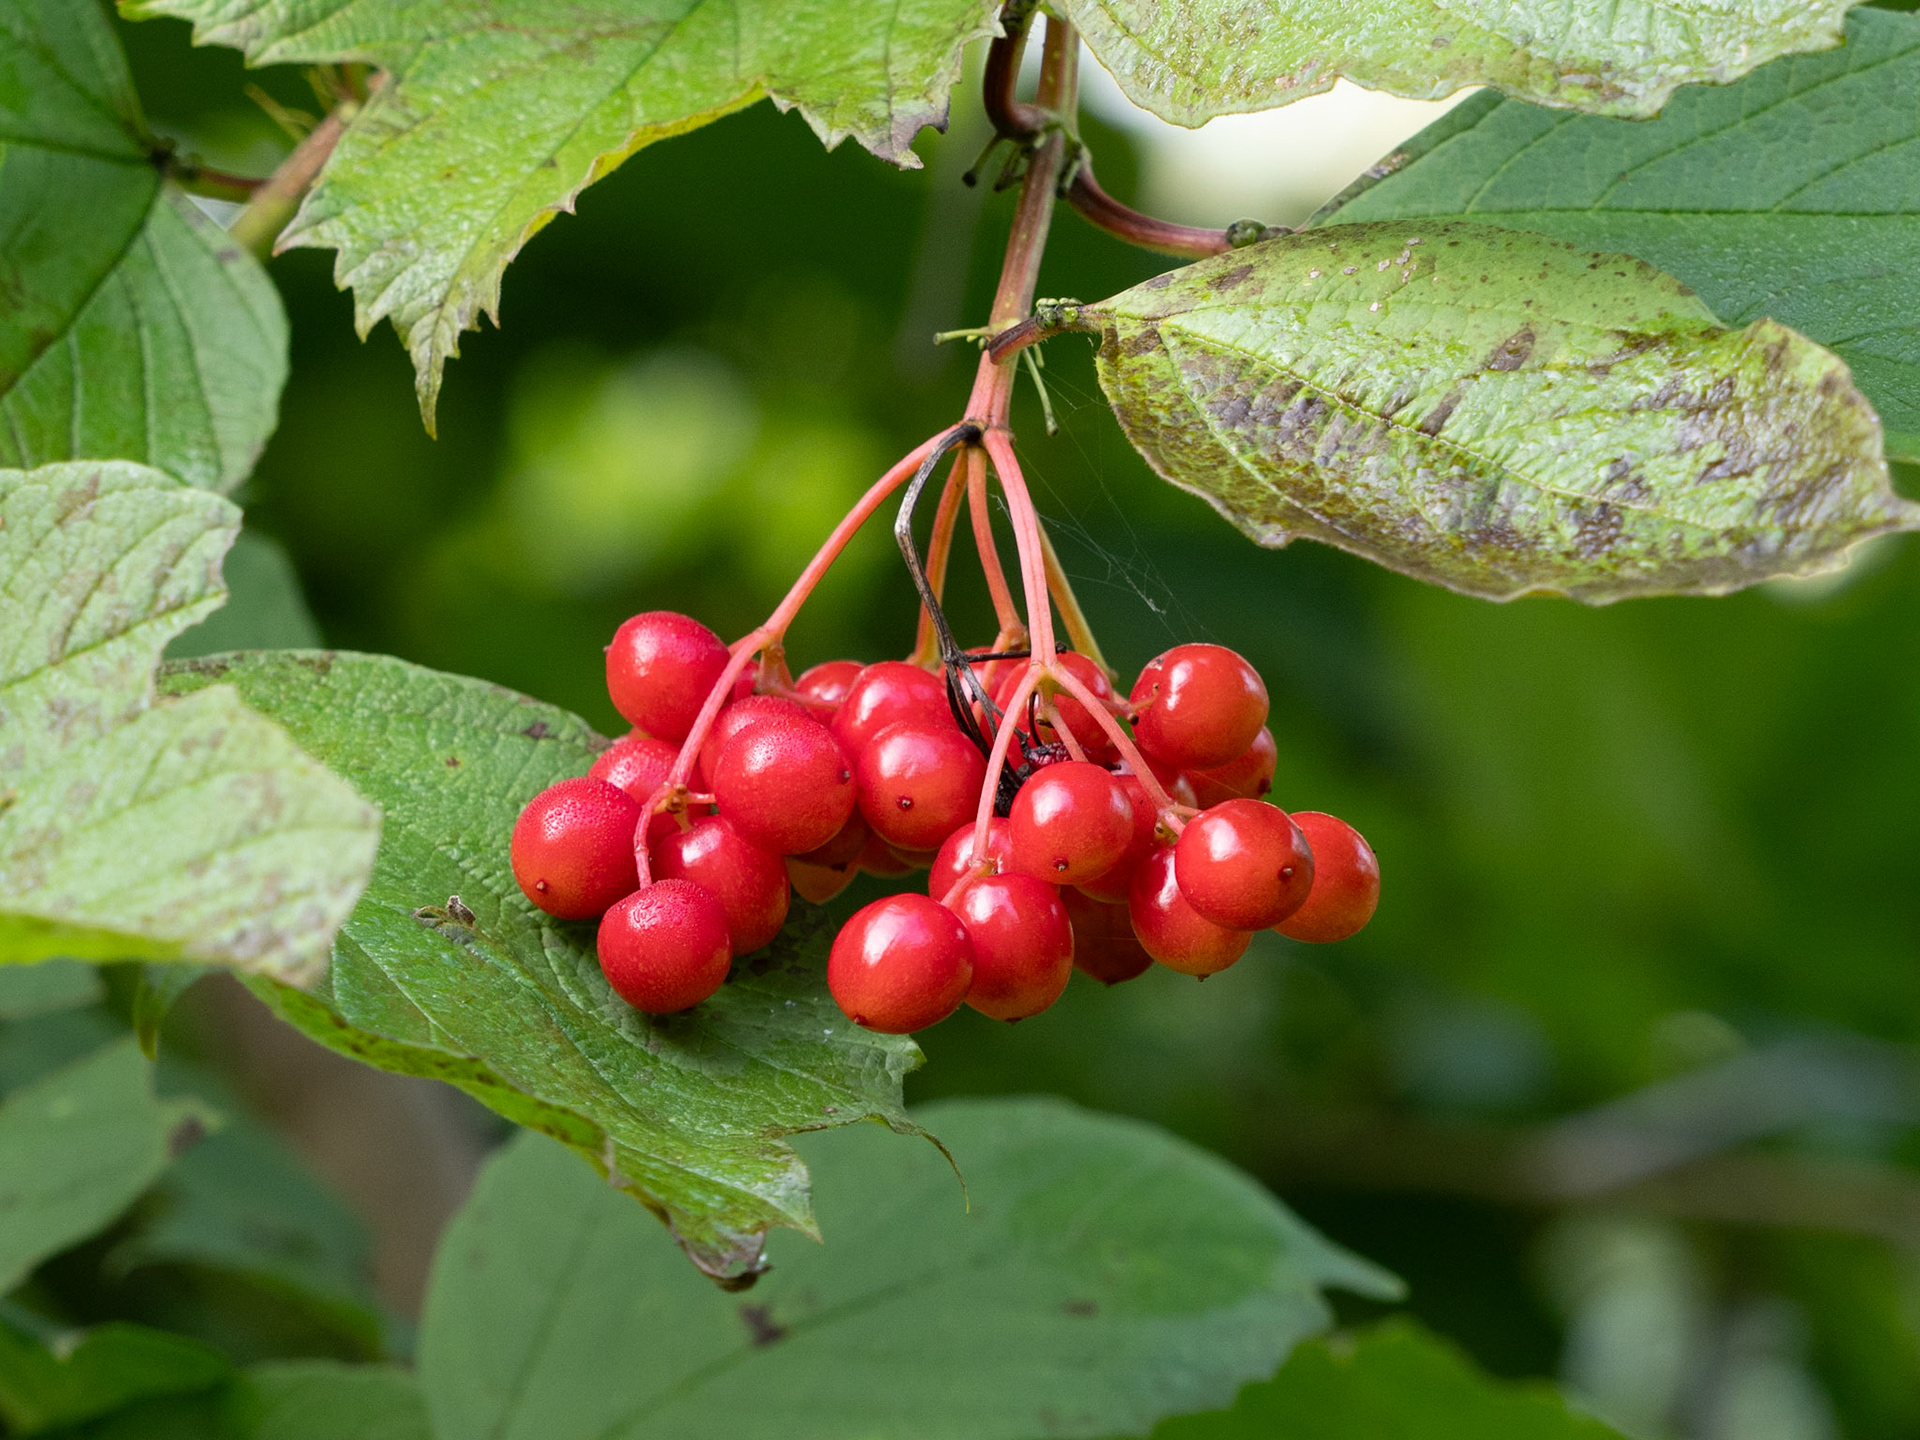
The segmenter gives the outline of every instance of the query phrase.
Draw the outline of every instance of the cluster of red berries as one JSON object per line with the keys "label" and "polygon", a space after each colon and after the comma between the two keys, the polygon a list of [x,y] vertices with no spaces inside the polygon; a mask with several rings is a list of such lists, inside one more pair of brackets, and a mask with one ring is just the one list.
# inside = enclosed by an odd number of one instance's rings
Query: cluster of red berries
{"label": "cluster of red berries", "polygon": [[[600,918],[597,953],[612,988],[640,1010],[664,1014],[698,1004],[725,980],[731,960],[770,943],[785,920],[792,890],[817,904],[841,892],[860,870],[887,877],[928,869],[927,894],[894,894],[865,906],[843,925],[830,950],[827,983],[845,1014],[867,1029],[905,1034],[942,1020],[964,1002],[992,1017],[1014,1021],[1043,1011],[1058,999],[1075,967],[1109,984],[1136,977],[1154,962],[1201,977],[1233,965],[1262,928],[1307,941],[1341,940],[1366,924],[1378,900],[1378,864],[1359,833],[1328,814],[1287,813],[1264,801],[1276,763],[1265,685],[1242,657],[1218,645],[1178,645],[1146,666],[1124,703],[1092,659],[1064,652],[1036,677],[1027,656],[980,656],[969,690],[950,691],[946,674],[906,662],[831,661],[786,681],[784,668],[744,668],[714,633],[684,615],[650,611],[623,624],[607,653],[610,698],[635,729],[598,758],[587,777],[559,782],[529,802],[512,833],[513,873],[533,903],[561,919]],[[1005,706],[1025,700],[1017,765],[992,778],[979,738]],[[1150,772],[1142,777],[1121,759],[1123,742]]]}

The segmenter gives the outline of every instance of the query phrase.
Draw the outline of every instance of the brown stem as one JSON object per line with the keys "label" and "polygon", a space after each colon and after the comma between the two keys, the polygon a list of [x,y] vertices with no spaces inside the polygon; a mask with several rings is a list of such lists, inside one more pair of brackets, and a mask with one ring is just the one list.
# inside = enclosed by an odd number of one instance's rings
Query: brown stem
{"label": "brown stem", "polygon": [[1271,227],[1254,220],[1241,220],[1221,231],[1178,225],[1131,209],[1109,195],[1096,181],[1089,156],[1082,153],[1066,197],[1083,218],[1099,228],[1136,246],[1160,253],[1190,259],[1211,256],[1273,236],[1293,233],[1285,227]]}
{"label": "brown stem", "polygon": [[195,162],[179,160],[169,157],[164,167],[168,178],[188,192],[229,201],[246,202],[267,182],[260,178],[240,176]]}
{"label": "brown stem", "polygon": [[1022,103],[1016,98],[1015,90],[1032,13],[1035,8],[1034,0],[1010,0],[1002,9],[1000,17],[1003,34],[990,44],[983,76],[983,105],[997,137],[1024,144],[1039,134],[1045,123],[1046,115],[1039,107]]}
{"label": "brown stem", "polygon": [[[274,251],[275,244],[361,105],[354,100],[342,100],[296,147],[268,179],[253,191],[250,201],[228,228],[233,239],[263,258]],[[369,91],[376,89],[384,77],[376,73],[368,82]]]}

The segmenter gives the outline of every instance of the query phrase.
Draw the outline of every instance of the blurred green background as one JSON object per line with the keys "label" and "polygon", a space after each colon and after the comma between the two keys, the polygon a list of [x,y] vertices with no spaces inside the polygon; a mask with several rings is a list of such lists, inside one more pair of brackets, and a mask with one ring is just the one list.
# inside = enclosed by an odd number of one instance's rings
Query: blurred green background
{"label": "blurred green background", "polygon": [[[1124,673],[1175,641],[1210,639],[1242,650],[1269,680],[1280,752],[1277,801],[1346,815],[1374,841],[1386,880],[1379,917],[1359,939],[1323,950],[1270,940],[1205,985],[1162,971],[1107,993],[1082,978],[1046,1017],[1008,1028],[967,1012],[930,1033],[910,1096],[1046,1090],[1165,1123],[1255,1172],[1326,1232],[1406,1276],[1414,1311],[1499,1373],[1559,1376],[1636,1434],[1772,1440],[1920,1436],[1920,1050],[1920,543],[1883,542],[1838,577],[1715,600],[1649,600],[1597,611],[1543,599],[1499,607],[1430,589],[1319,547],[1259,551],[1200,502],[1157,481],[1124,442],[1095,387],[1086,341],[1050,344],[1046,371],[1062,430],[1047,439],[1029,387],[1015,407],[1027,475],[1110,657]],[[470,673],[567,705],[611,732],[600,647],[630,612],[675,607],[735,636],[763,617],[840,512],[889,460],[959,413],[973,352],[928,337],[984,315],[1012,200],[957,184],[984,131],[964,90],[951,136],[924,138],[925,172],[898,173],[849,146],[826,155],[800,120],[762,106],[638,155],[532,242],[505,279],[503,329],[467,337],[440,399],[438,441],[422,432],[405,355],[384,327],[363,345],[320,251],[274,261],[295,337],[282,423],[242,497],[251,531],[285,547],[324,642]],[[242,88],[258,82],[288,107],[317,108],[298,71],[245,72],[230,51],[190,51],[183,25],[122,26],[155,125],[216,165],[264,174],[288,143]],[[883,529],[857,541],[793,633],[794,662],[903,654],[915,617],[909,582]],[[1097,298],[1167,267],[1060,215],[1039,293]],[[1088,122],[1104,184],[1129,197],[1137,168],[1126,137]],[[958,579],[955,609],[974,637],[990,638],[983,590]]]}

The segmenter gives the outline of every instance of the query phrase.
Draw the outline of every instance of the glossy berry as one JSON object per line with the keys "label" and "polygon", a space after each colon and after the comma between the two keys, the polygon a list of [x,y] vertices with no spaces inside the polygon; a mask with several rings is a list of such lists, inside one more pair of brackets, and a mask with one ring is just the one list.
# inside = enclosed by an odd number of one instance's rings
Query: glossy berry
{"label": "glossy berry", "polygon": [[914,722],[892,725],[873,739],[860,754],[856,769],[860,810],[877,835],[898,849],[935,851],[960,823],[974,813],[985,777],[985,763],[977,748],[950,723],[943,726]]}
{"label": "glossy berry", "polygon": [[1292,818],[1304,834],[1314,856],[1314,878],[1307,900],[1296,912],[1273,928],[1293,939],[1324,944],[1347,938],[1365,926],[1378,904],[1380,878],[1377,858],[1363,837],[1344,821],[1320,812],[1295,812]]}
{"label": "glossy berry", "polygon": [[912,873],[916,867],[910,859],[903,859],[878,835],[871,832],[869,827],[868,839],[857,861],[858,870],[880,878],[893,878]]}
{"label": "glossy berry", "polygon": [[856,863],[864,852],[873,834],[857,807],[837,833],[824,844],[795,858],[810,864],[834,867]]}
{"label": "glossy berry", "polygon": [[706,699],[728,664],[728,649],[713,632],[688,616],[655,610],[637,615],[622,623],[606,653],[607,690],[616,708],[631,724],[662,740],[677,744],[685,738]]}
{"label": "glossy berry", "polygon": [[840,930],[831,947],[827,969],[828,987],[844,1014],[862,1027],[884,1033],[907,1034],[946,1019],[959,1005],[973,979],[972,945],[961,918],[929,898],[906,892],[873,902],[855,913]]}
{"label": "glossy berry", "polygon": [[864,667],[858,661],[842,659],[824,662],[803,672],[794,683],[794,688],[804,703],[814,710],[816,717],[826,721],[838,709]]}
{"label": "glossy berry", "polygon": [[784,857],[783,862],[793,891],[813,904],[824,904],[844,891],[858,875],[860,869],[856,861],[834,866],[817,864],[795,857]]}
{"label": "glossy berry", "polygon": [[1084,761],[1068,761],[1046,766],[1024,782],[1009,811],[1012,869],[1057,884],[1077,884],[1102,876],[1123,858],[1135,834],[1135,814],[1117,778],[1099,765]]}
{"label": "glossy berry", "polygon": [[915,723],[926,727],[954,727],[943,677],[904,662],[888,661],[867,666],[850,688],[832,720],[833,733],[856,759],[881,732],[898,723]]}
{"label": "glossy berry", "polygon": [[736,733],[719,753],[711,783],[719,809],[746,839],[778,855],[804,854],[830,841],[846,823],[856,804],[853,768],[843,750],[826,728],[812,719],[763,720]]}
{"label": "glossy berry", "polygon": [[[1112,742],[1106,731],[1080,700],[1064,689],[1056,689],[1050,697],[1061,722],[1092,760],[1113,754]],[[1111,683],[1103,670],[1086,656],[1073,651],[1057,655],[1057,663],[1110,707],[1116,699]],[[995,703],[1004,706],[1025,670],[1022,662],[998,662],[1005,666],[994,694]],[[1034,738],[1041,744],[1052,744],[1058,739],[1052,725],[1041,717]],[[1036,707],[1036,714],[1044,718],[1045,706]]]}
{"label": "glossy berry", "polygon": [[965,997],[967,1005],[995,1019],[1014,1021],[1037,1015],[1055,1003],[1067,985],[1073,969],[1073,935],[1067,913],[1054,887],[1021,873],[984,876],[962,890],[951,907],[964,921],[973,946],[973,979]]}
{"label": "glossy berry", "polygon": [[725,914],[732,955],[743,956],[771,942],[785,921],[789,906],[789,880],[782,858],[746,841],[724,816],[702,818],[689,831],[677,831],[654,842],[649,853],[655,880],[682,879],[700,885],[719,901]]}
{"label": "glossy berry", "polygon": [[1203,977],[1221,971],[1235,963],[1250,945],[1251,933],[1222,927],[1200,915],[1182,894],[1176,879],[1173,847],[1157,847],[1141,860],[1134,872],[1128,906],[1132,927],[1142,946],[1155,961],[1182,973]]}
{"label": "glossy berry", "polygon": [[904,873],[929,870],[937,855],[937,850],[910,849],[890,844],[887,848],[896,861],[905,867]]}
{"label": "glossy berry", "polygon": [[1135,739],[1144,753],[1161,762],[1182,769],[1204,769],[1226,765],[1247,750],[1268,718],[1268,692],[1256,671],[1239,655],[1224,647],[1208,644],[1187,644],[1174,647],[1144,667],[1129,696],[1135,708]]}
{"label": "glossy berry", "polygon": [[584,919],[597,917],[639,885],[633,842],[642,813],[641,804],[624,791],[600,779],[583,777],[559,781],[530,800],[516,821],[510,841],[510,861],[516,881],[535,906],[560,919]]}
{"label": "glossy berry", "polygon": [[722,709],[716,717],[701,745],[695,773],[702,787],[709,786],[719,753],[726,743],[749,726],[766,720],[799,719],[823,723],[798,702],[787,698],[768,695],[751,695]]}
{"label": "glossy berry", "polygon": [[729,971],[730,949],[726,916],[720,901],[701,886],[686,880],[666,878],[632,894],[611,908],[600,923],[596,946],[602,970],[614,990],[633,1007],[653,1015],[682,1011],[709,997],[725,980]]}
{"label": "glossy berry", "polygon": [[1157,810],[1140,779],[1131,773],[1118,773],[1113,777],[1127,800],[1132,820],[1132,829],[1127,846],[1120,859],[1098,876],[1079,882],[1079,887],[1092,899],[1124,907],[1128,897],[1131,875],[1139,860],[1156,844]]}
{"label": "glossy berry", "polygon": [[1213,807],[1188,822],[1174,850],[1179,890],[1201,916],[1229,929],[1248,930],[1271,928],[1296,912],[1304,904],[1314,881],[1314,858],[1302,833],[1285,812],[1260,800],[1234,799]]}
{"label": "glossy berry", "polygon": [[1276,766],[1277,750],[1271,731],[1263,726],[1247,749],[1224,766],[1185,772],[1200,808],[1210,807],[1235,798],[1259,799],[1265,796],[1271,788]]}
{"label": "glossy berry", "polygon": [[1132,979],[1145,972],[1154,963],[1134,933],[1127,905],[1101,902],[1071,887],[1060,892],[1073,932],[1073,967],[1109,986]]}
{"label": "glossy berry", "polygon": [[[953,831],[939,849],[931,865],[928,880],[928,894],[934,899],[944,901],[955,884],[973,869],[975,824],[970,819]],[[1007,869],[1011,849],[1010,823],[1005,817],[990,817],[986,852],[995,874]]]}
{"label": "glossy berry", "polygon": [[594,761],[588,772],[589,776],[613,784],[644,804],[666,780],[677,756],[677,747],[636,730],[618,739]]}

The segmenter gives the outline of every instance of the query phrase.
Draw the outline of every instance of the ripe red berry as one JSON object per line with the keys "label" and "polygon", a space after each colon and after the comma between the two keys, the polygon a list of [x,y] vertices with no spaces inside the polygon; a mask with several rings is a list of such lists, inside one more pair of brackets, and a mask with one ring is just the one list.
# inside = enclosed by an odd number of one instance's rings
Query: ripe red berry
{"label": "ripe red berry", "polygon": [[1127,800],[1132,820],[1132,829],[1127,846],[1120,859],[1102,874],[1079,882],[1079,887],[1092,899],[1114,905],[1124,906],[1128,897],[1132,872],[1139,860],[1154,846],[1158,816],[1155,806],[1138,777],[1130,773],[1118,773],[1114,778]]}
{"label": "ripe red berry", "polygon": [[1073,966],[1073,932],[1055,887],[1021,873],[984,876],[959,893],[952,907],[965,924],[973,946],[973,978],[965,998],[968,1005],[992,1018],[1013,1021],[1039,1014],[1057,1001],[1070,979]]}
{"label": "ripe red berry", "polygon": [[903,858],[878,835],[870,832],[857,863],[859,871],[881,878],[892,878],[912,873],[916,867],[910,858]]}
{"label": "ripe red berry", "polygon": [[1273,928],[1295,940],[1323,943],[1345,939],[1367,925],[1378,903],[1380,880],[1377,858],[1364,838],[1346,822],[1320,812],[1295,812],[1292,818],[1306,837],[1314,859],[1314,878],[1306,901],[1296,912]]}
{"label": "ripe red berry", "polygon": [[837,741],[825,727],[808,718],[763,720],[736,733],[719,753],[711,783],[719,809],[749,841],[779,855],[804,854],[830,841],[853,814],[855,799],[853,768]]}
{"label": "ripe red berry", "polygon": [[725,817],[716,816],[703,819],[687,831],[677,831],[654,842],[649,855],[656,880],[677,879],[692,881],[710,892],[720,903],[726,918],[732,954],[741,957],[771,942],[783,925],[789,909],[789,879],[782,858],[746,841]]}
{"label": "ripe red berry", "polygon": [[635,726],[660,739],[676,744],[685,738],[706,699],[728,663],[728,649],[710,629],[687,616],[664,610],[639,614],[622,623],[607,651],[606,671],[609,694],[617,710]]}
{"label": "ripe red berry", "polygon": [[902,1034],[925,1028],[947,1017],[959,1006],[973,978],[972,945],[960,917],[927,897],[905,892],[884,898],[860,909],[845,923],[831,946],[827,970],[829,988],[840,1008],[858,1025],[884,1033]]}
{"label": "ripe red berry", "polygon": [[[931,898],[944,901],[952,888],[963,876],[972,871],[975,858],[974,846],[975,824],[969,819],[952,832],[941,846],[931,866],[928,881],[928,893]],[[1009,864],[1011,835],[1009,821],[1001,817],[990,817],[986,852],[996,874],[1005,871]]]}
{"label": "ripe red berry", "polygon": [[1011,869],[1057,884],[1077,884],[1102,876],[1124,857],[1135,831],[1134,812],[1117,778],[1102,767],[1086,761],[1068,761],[1047,766],[1025,781],[1010,807]]}
{"label": "ripe red berry", "polygon": [[785,857],[783,861],[789,879],[794,891],[813,904],[824,904],[844,891],[858,875],[859,867],[855,861],[835,866],[817,864],[794,857]]}
{"label": "ripe red berry", "polygon": [[938,853],[936,849],[923,850],[906,848],[888,844],[887,849],[896,861],[905,867],[904,873],[929,870]]}
{"label": "ripe red berry", "polygon": [[847,821],[835,835],[821,846],[795,857],[807,863],[835,868],[858,862],[872,837],[872,833],[864,818],[856,808]]}
{"label": "ripe red berry", "polygon": [[975,810],[985,775],[985,763],[977,748],[950,722],[940,728],[920,721],[891,725],[872,740],[860,754],[856,769],[860,810],[877,835],[898,849],[933,851]]}
{"label": "ripe red berry", "polygon": [[800,719],[823,723],[798,702],[784,697],[765,695],[750,695],[740,701],[728,705],[718,713],[701,746],[696,767],[697,778],[702,785],[709,785],[721,750],[731,738],[749,726],[765,720]]}
{"label": "ripe red berry", "polygon": [[1302,908],[1314,880],[1314,858],[1302,833],[1285,812],[1260,800],[1236,799],[1221,803],[1188,822],[1174,850],[1179,889],[1199,915],[1227,928],[1247,931],[1270,928]]}
{"label": "ripe red berry", "polygon": [[677,747],[636,730],[617,740],[596,758],[589,770],[589,777],[613,784],[644,804],[666,780],[677,755]]}
{"label": "ripe red berry", "polygon": [[1269,703],[1266,686],[1245,659],[1225,647],[1208,644],[1184,644],[1171,649],[1144,667],[1129,696],[1136,710],[1135,737],[1142,751],[1155,759],[1181,769],[1204,769],[1228,764],[1249,748],[1268,715]]}
{"label": "ripe red berry", "polygon": [[[1062,723],[1090,759],[1099,760],[1112,754],[1114,746],[1106,730],[1078,699],[1064,689],[1053,692],[1052,702]],[[1057,655],[1057,663],[1111,707],[1116,697],[1107,675],[1093,660],[1078,652],[1065,652]],[[1004,707],[1024,670],[1024,662],[1000,662],[1007,667],[1000,675],[994,696],[995,703]],[[1053,726],[1041,717],[1033,737],[1039,744],[1052,744],[1058,739]],[[1037,708],[1037,715],[1044,717],[1045,709],[1043,704]],[[1025,715],[1019,719],[1024,726]]]}
{"label": "ripe red berry", "polygon": [[639,885],[633,842],[642,813],[641,804],[624,791],[600,779],[583,777],[559,781],[531,799],[516,820],[509,845],[513,874],[526,896],[543,911],[562,919],[596,918]]}
{"label": "ripe red berry", "polygon": [[867,666],[850,688],[832,720],[833,732],[851,756],[858,757],[882,731],[898,723],[954,728],[943,677],[904,662],[887,661]]}
{"label": "ripe red berry", "polygon": [[700,885],[681,879],[666,879],[635,892],[611,908],[601,922],[595,943],[602,970],[614,990],[633,1007],[651,1014],[666,1014],[686,1009],[708,998],[726,979],[731,959],[726,915],[719,900]]}
{"label": "ripe red berry", "polygon": [[839,708],[864,667],[858,661],[844,659],[824,662],[807,670],[795,681],[794,689],[824,723]]}
{"label": "ripe red berry", "polygon": [[1158,847],[1141,860],[1135,869],[1129,900],[1129,919],[1142,946],[1154,960],[1181,973],[1204,976],[1226,969],[1238,960],[1251,942],[1251,933],[1222,927],[1200,915],[1182,894],[1176,878],[1173,847]]}
{"label": "ripe red berry", "polygon": [[1271,790],[1276,765],[1277,749],[1271,731],[1263,726],[1247,749],[1224,766],[1185,772],[1200,807],[1207,808],[1233,798],[1260,799]]}
{"label": "ripe red berry", "polygon": [[1132,979],[1145,972],[1154,963],[1134,933],[1127,904],[1101,902],[1071,887],[1060,892],[1073,932],[1073,967],[1109,986]]}

